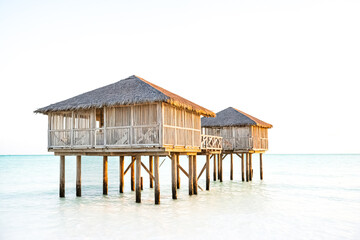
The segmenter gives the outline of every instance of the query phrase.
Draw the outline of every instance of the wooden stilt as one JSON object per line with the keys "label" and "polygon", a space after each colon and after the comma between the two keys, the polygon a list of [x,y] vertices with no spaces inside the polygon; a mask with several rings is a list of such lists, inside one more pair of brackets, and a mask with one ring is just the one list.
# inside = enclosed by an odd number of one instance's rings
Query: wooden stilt
{"label": "wooden stilt", "polygon": [[160,204],[160,191],[159,174],[159,156],[155,156],[154,158],[155,158],[154,164],[155,172],[155,195],[154,193],[155,197],[155,204]]}
{"label": "wooden stilt", "polygon": [[[149,170],[152,175],[153,173],[153,156],[149,156]],[[150,176],[149,178],[150,184],[150,188],[153,188],[153,180]]]}
{"label": "wooden stilt", "polygon": [[103,195],[107,195],[108,193],[108,158],[107,156],[103,156]]}
{"label": "wooden stilt", "polygon": [[143,190],[143,177],[141,177],[141,190]]}
{"label": "wooden stilt", "polygon": [[206,190],[210,190],[210,156],[208,153],[206,156]]}
{"label": "wooden stilt", "polygon": [[220,156],[221,155],[217,154],[215,156],[217,159],[217,163],[218,175],[217,173],[218,177],[218,180],[220,180],[220,173],[221,169],[220,162]]}
{"label": "wooden stilt", "polygon": [[[130,168],[131,174],[131,191],[135,191],[135,168],[133,163]],[[133,156],[130,158],[133,160],[135,160],[135,157]]]}
{"label": "wooden stilt", "polygon": [[241,163],[242,177],[242,181],[244,182],[245,181],[244,170],[244,155],[246,154],[242,153],[241,158]]}
{"label": "wooden stilt", "polygon": [[173,153],[171,156],[171,164],[172,180],[172,199],[177,199],[177,175],[177,161],[176,154]]}
{"label": "wooden stilt", "polygon": [[141,157],[142,156],[138,155],[136,157],[136,195],[136,203],[141,203]]}
{"label": "wooden stilt", "polygon": [[79,155],[80,156],[76,156],[76,169],[77,167],[76,176],[76,196],[81,197],[81,156]]}
{"label": "wooden stilt", "polygon": [[213,181],[216,181],[217,179],[217,173],[216,175],[217,171],[216,168],[217,170],[216,163],[216,156],[214,153],[213,157],[214,155],[213,164]]}
{"label": "wooden stilt", "polygon": [[248,165],[249,159],[249,153],[246,153],[246,182],[250,181],[249,180],[249,168],[248,170],[249,167],[249,163]]}
{"label": "wooden stilt", "polygon": [[262,158],[262,153],[260,153],[260,179],[263,180],[263,173]]}
{"label": "wooden stilt", "polygon": [[220,177],[219,178],[221,183],[223,180],[223,175],[222,160],[223,162],[221,154],[218,154],[219,166],[220,171],[218,172],[220,172],[219,175]]}
{"label": "wooden stilt", "polygon": [[189,163],[188,176],[189,174],[188,180],[189,178],[189,195],[193,195],[193,169],[192,156],[190,155],[188,157]]}
{"label": "wooden stilt", "polygon": [[250,172],[249,176],[249,180],[252,181],[253,172],[252,165],[252,153],[250,153],[249,156],[250,157],[249,160],[249,168]]}
{"label": "wooden stilt", "polygon": [[59,192],[59,197],[65,197],[65,156],[61,155],[60,158],[60,175]]}
{"label": "wooden stilt", "polygon": [[180,166],[179,157],[181,155],[177,154],[176,156],[177,162],[177,167],[176,165],[177,169],[177,189],[180,189],[180,171],[179,164]]}
{"label": "wooden stilt", "polygon": [[233,155],[231,152],[230,157],[230,180],[233,180]]}
{"label": "wooden stilt", "polygon": [[119,163],[120,166],[119,171],[120,171],[119,175],[120,181],[119,192],[122,193],[124,192],[124,156],[120,156]]}
{"label": "wooden stilt", "polygon": [[197,179],[197,162],[196,155],[193,155],[192,159],[193,157],[193,191],[196,196],[197,194],[197,190],[198,186]]}

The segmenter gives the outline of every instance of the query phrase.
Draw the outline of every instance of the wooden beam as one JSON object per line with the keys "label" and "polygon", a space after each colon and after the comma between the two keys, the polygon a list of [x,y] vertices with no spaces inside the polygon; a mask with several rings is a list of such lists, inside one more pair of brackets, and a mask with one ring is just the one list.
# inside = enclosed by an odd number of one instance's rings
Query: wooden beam
{"label": "wooden beam", "polygon": [[124,156],[120,156],[119,161],[120,168],[119,169],[120,173],[119,174],[120,181],[119,192],[122,193],[124,192]]}
{"label": "wooden beam", "polygon": [[180,166],[179,158],[179,154],[176,154],[176,157],[177,161],[176,159],[177,163],[177,189],[180,189],[180,171],[179,164]]}
{"label": "wooden beam", "polygon": [[144,163],[141,162],[141,165],[148,174],[149,174],[150,180],[153,180],[154,178],[154,177],[151,173],[147,168]]}
{"label": "wooden beam", "polygon": [[244,153],[242,153],[241,162],[241,166],[242,176],[241,174],[242,178],[243,183],[245,181],[244,168]]}
{"label": "wooden beam", "polygon": [[188,156],[189,164],[188,176],[189,182],[189,195],[193,195],[193,169],[193,165],[192,160],[193,162],[193,156],[190,155]]}
{"label": "wooden beam", "polygon": [[76,170],[77,168],[76,173],[76,196],[81,197],[81,157],[82,156],[78,155],[76,157]]}
{"label": "wooden beam", "polygon": [[136,199],[136,203],[141,203],[141,157],[140,155],[136,155],[136,192],[135,197]]}
{"label": "wooden beam", "polygon": [[[149,170],[151,175],[153,175],[153,156],[149,156]],[[153,188],[153,179],[155,179],[151,177],[149,178],[150,184],[149,184],[150,186],[148,187]]]}
{"label": "wooden beam", "polygon": [[[219,176],[220,182],[223,182],[223,173],[222,160],[219,161],[219,166],[220,170],[219,172],[220,178]],[[218,156],[218,159],[222,159],[219,157],[221,157],[220,153]]]}
{"label": "wooden beam", "polygon": [[233,180],[233,154],[230,154],[230,180]]}
{"label": "wooden beam", "polygon": [[206,168],[206,163],[205,163],[197,178],[198,181],[199,179],[205,170]]}
{"label": "wooden beam", "polygon": [[263,180],[263,172],[262,157],[262,153],[258,154],[260,155],[260,179]]}
{"label": "wooden beam", "polygon": [[159,156],[154,156],[155,160],[154,162],[155,174],[155,190],[154,188],[155,194],[154,193],[155,200],[155,204],[160,204],[160,191],[159,174]]}
{"label": "wooden beam", "polygon": [[108,158],[107,156],[103,156],[103,195],[107,195],[108,193]]}
{"label": "wooden beam", "polygon": [[193,158],[193,190],[195,195],[197,195],[198,182],[197,181],[197,161],[196,157],[198,156],[194,155]]}
{"label": "wooden beam", "polygon": [[135,162],[135,159],[136,158],[132,157],[132,161],[131,162],[128,166],[124,172],[124,175],[126,175],[126,174],[131,167],[132,167]]}
{"label": "wooden beam", "polygon": [[[131,191],[135,191],[135,169],[134,164],[131,164],[130,168],[131,174],[130,178],[131,180]],[[135,156],[132,156],[132,161],[133,163],[136,159]]]}
{"label": "wooden beam", "polygon": [[217,160],[217,166],[218,174],[217,172],[218,180],[220,180],[220,158],[219,154],[216,154],[215,157]]}
{"label": "wooden beam", "polygon": [[242,154],[241,157],[238,153],[234,153],[240,158],[243,159],[244,155],[244,153],[240,153]]}
{"label": "wooden beam", "polygon": [[189,178],[189,174],[185,171],[186,170],[182,168],[180,164],[179,167],[179,168],[184,174],[185,175]]}
{"label": "wooden beam", "polygon": [[62,155],[60,157],[60,175],[59,192],[59,197],[65,197],[65,157],[66,156]]}
{"label": "wooden beam", "polygon": [[208,190],[209,192],[210,188],[210,157],[207,153],[206,158],[206,190]]}
{"label": "wooden beam", "polygon": [[177,175],[177,160],[176,155],[174,152],[171,156],[171,164],[172,180],[172,199],[177,199]]}

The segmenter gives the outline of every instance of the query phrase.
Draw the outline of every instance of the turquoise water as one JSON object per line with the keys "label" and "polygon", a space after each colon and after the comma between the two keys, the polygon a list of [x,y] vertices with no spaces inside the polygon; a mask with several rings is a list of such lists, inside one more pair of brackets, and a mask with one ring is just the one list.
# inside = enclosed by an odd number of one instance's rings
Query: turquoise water
{"label": "turquoise water", "polygon": [[[0,156],[0,239],[162,239],[341,239],[360,239],[360,155],[270,155],[264,154],[264,181],[259,180],[258,155],[253,156],[254,179],[251,183],[241,182],[240,160],[234,156],[234,181],[229,181],[229,158],[224,159],[224,183],[211,181],[211,192],[199,191],[198,196],[188,196],[187,178],[183,175],[177,201],[171,199],[170,160],[166,160],[160,169],[161,195],[161,206],[154,206],[153,190],[148,188],[148,178],[143,170],[144,188],[141,204],[135,204],[135,196],[129,187],[129,175],[125,176],[125,194],[118,194],[118,176],[119,162],[117,157],[109,157],[109,196],[102,196],[102,157],[83,157],[82,166],[82,198],[75,197],[75,158],[69,156],[66,160],[66,198],[62,199],[58,198],[59,158],[52,156]],[[198,157],[198,171],[200,171],[205,161],[204,157]],[[180,163],[187,170],[187,158],[181,156]],[[198,184],[205,188],[204,174]],[[126,167],[131,159],[126,158]],[[142,158],[146,164],[148,158]]]}

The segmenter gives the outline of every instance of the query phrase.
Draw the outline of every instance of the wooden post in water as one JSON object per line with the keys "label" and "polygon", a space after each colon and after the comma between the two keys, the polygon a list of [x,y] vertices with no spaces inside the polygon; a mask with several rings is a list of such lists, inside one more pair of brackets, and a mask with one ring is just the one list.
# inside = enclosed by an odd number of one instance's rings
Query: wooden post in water
{"label": "wooden post in water", "polygon": [[143,190],[143,177],[141,175],[141,190]]}
{"label": "wooden post in water", "polygon": [[[149,156],[149,170],[152,175],[153,175],[153,156]],[[150,176],[149,178],[150,184],[150,188],[153,188],[153,180]]]}
{"label": "wooden post in water", "polygon": [[249,180],[249,168],[248,170],[249,166],[249,162],[248,164],[249,160],[249,153],[246,153],[246,182],[250,181]]}
{"label": "wooden post in water", "polygon": [[262,158],[262,153],[260,153],[260,179],[263,180],[263,173]]}
{"label": "wooden post in water", "polygon": [[215,156],[217,159],[217,163],[218,175],[217,173],[218,177],[218,180],[220,180],[220,173],[221,169],[220,160],[220,155],[219,154],[215,154]]}
{"label": "wooden post in water", "polygon": [[210,155],[208,154],[206,154],[206,190],[210,190]]}
{"label": "wooden post in water", "polygon": [[252,181],[253,172],[252,165],[252,153],[250,153],[249,156],[250,156],[249,161],[249,166],[250,164],[249,168],[250,172],[249,176],[249,180]]}
{"label": "wooden post in water", "polygon": [[222,161],[222,155],[220,154],[218,154],[219,165],[220,171],[219,170],[220,174],[220,178],[219,176],[220,182],[223,182],[223,172],[222,163],[223,159]]}
{"label": "wooden post in water", "polygon": [[177,160],[176,155],[177,154],[173,153],[171,155],[171,164],[172,180],[172,199],[177,199],[177,175]]}
{"label": "wooden post in water", "polygon": [[180,189],[180,171],[179,164],[180,166],[179,157],[180,155],[178,154],[176,155],[177,163],[177,189]]}
{"label": "wooden post in water", "polygon": [[62,155],[60,157],[60,175],[59,192],[59,197],[65,197],[65,157],[66,156]]}
{"label": "wooden post in water", "polygon": [[108,193],[108,158],[107,156],[103,156],[103,195],[107,195]]}
{"label": "wooden post in water", "polygon": [[217,155],[213,154],[213,181],[216,181],[217,180],[217,176],[216,171],[217,173],[216,168],[217,170],[216,165],[216,156]]}
{"label": "wooden post in water", "polygon": [[233,155],[234,154],[230,153],[230,180],[233,180]]}
{"label": "wooden post in water", "polygon": [[119,163],[120,166],[119,171],[120,171],[119,175],[120,181],[119,192],[122,193],[124,192],[124,156],[120,156]]}
{"label": "wooden post in water", "polygon": [[193,169],[192,156],[190,155],[188,155],[189,165],[188,173],[189,177],[188,176],[189,184],[189,195],[193,195]]}
{"label": "wooden post in water", "polygon": [[79,155],[77,156],[76,157],[76,166],[77,170],[76,173],[76,196],[81,197],[81,156]]}
{"label": "wooden post in water", "polygon": [[155,197],[155,204],[160,204],[160,191],[159,174],[159,155],[158,157],[156,154],[154,163],[155,173],[155,195],[154,193]]}
{"label": "wooden post in water", "polygon": [[242,181],[244,182],[245,181],[244,170],[244,155],[246,154],[242,153],[241,159],[241,163],[242,177]]}
{"label": "wooden post in water", "polygon": [[136,195],[136,203],[141,203],[141,157],[140,155],[136,155]]}
{"label": "wooden post in water", "polygon": [[196,196],[197,194],[198,183],[197,178],[197,162],[196,155],[193,155],[192,159],[193,157],[193,191]]}
{"label": "wooden post in water", "polygon": [[[132,164],[130,169],[131,173],[131,191],[135,191],[135,171],[134,164]],[[131,159],[132,162],[135,158],[135,156],[132,156]]]}

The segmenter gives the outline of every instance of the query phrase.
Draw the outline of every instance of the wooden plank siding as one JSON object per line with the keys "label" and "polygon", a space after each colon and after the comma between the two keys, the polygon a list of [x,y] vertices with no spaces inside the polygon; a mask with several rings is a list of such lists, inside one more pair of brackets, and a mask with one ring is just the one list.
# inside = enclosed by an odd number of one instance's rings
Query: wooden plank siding
{"label": "wooden plank siding", "polygon": [[81,149],[85,150],[96,149],[105,149],[157,148],[173,149],[180,148],[191,151],[195,149],[200,149],[201,141],[201,126],[200,115],[194,112],[172,106],[166,103],[151,103],[149,104],[143,104],[131,105],[74,111],[59,112],[49,114],[49,119],[48,142],[49,148],[55,151],[63,149]]}
{"label": "wooden plank siding", "polygon": [[207,127],[203,128],[203,133],[207,135],[219,136],[223,138],[222,146],[224,151],[229,150],[233,151],[240,150],[246,151],[255,150],[259,150],[263,151],[268,150],[268,129],[256,126],[245,126],[243,127]]}

